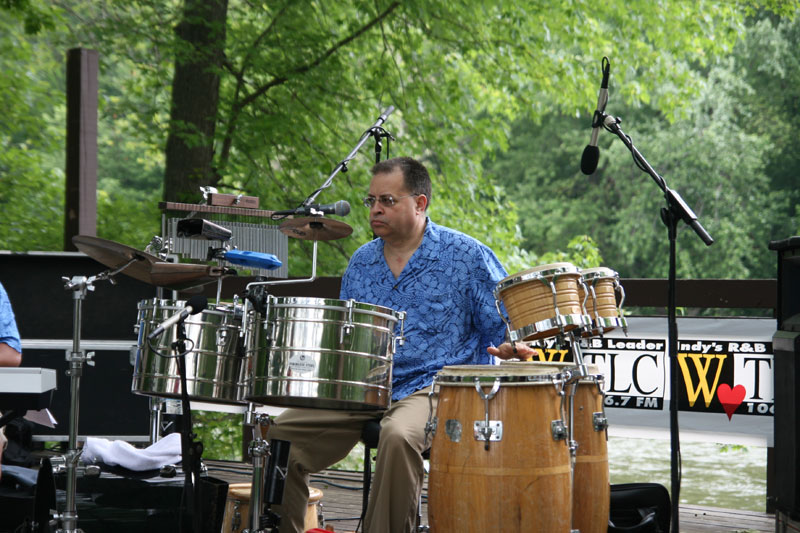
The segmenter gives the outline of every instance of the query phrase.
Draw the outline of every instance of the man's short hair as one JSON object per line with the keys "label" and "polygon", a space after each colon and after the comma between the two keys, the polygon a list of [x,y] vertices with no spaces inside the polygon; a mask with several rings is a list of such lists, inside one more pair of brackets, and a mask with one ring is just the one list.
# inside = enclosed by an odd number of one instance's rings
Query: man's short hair
{"label": "man's short hair", "polygon": [[432,190],[431,182],[429,174],[425,166],[420,162],[410,157],[396,157],[379,162],[374,165],[371,170],[373,176],[377,174],[390,173],[399,168],[403,174],[405,188],[412,194],[424,194],[428,200],[427,205],[430,205]]}

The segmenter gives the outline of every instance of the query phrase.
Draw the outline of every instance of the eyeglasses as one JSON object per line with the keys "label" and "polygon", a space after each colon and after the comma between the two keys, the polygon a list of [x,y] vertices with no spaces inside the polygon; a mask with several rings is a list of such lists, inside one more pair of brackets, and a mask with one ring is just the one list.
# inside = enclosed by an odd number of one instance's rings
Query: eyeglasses
{"label": "eyeglasses", "polygon": [[366,207],[371,208],[375,205],[376,201],[381,203],[380,204],[385,207],[391,207],[395,205],[398,200],[409,197],[415,196],[419,196],[421,193],[408,194],[410,195],[401,196],[396,198],[390,194],[381,195],[377,198],[374,196],[368,196],[363,199],[363,205]]}

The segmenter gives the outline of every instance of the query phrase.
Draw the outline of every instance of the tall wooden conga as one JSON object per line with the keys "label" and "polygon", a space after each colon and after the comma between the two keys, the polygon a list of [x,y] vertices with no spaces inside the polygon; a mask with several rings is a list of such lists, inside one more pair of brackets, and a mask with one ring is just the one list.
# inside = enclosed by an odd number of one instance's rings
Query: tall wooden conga
{"label": "tall wooden conga", "polygon": [[[431,450],[428,498],[428,514],[431,531],[441,533],[466,532],[514,532],[569,533],[571,517],[570,462],[565,440],[555,440],[553,429],[561,423],[561,409],[556,375],[546,366],[532,364],[516,367],[487,366],[448,366],[437,374],[436,385],[439,395],[436,417],[437,423]],[[492,429],[487,443],[485,427]],[[485,424],[488,409],[489,425]]]}

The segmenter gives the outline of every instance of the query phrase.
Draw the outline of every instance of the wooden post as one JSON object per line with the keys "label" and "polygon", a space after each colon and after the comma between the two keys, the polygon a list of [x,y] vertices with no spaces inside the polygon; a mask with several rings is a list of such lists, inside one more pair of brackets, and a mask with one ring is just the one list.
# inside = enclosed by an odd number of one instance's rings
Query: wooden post
{"label": "wooden post", "polygon": [[93,50],[77,48],[68,50],[67,57],[66,88],[67,120],[66,151],[66,173],[64,247],[64,251],[77,251],[71,240],[74,235],[85,235],[96,236],[97,201],[96,196],[97,180],[98,52]]}

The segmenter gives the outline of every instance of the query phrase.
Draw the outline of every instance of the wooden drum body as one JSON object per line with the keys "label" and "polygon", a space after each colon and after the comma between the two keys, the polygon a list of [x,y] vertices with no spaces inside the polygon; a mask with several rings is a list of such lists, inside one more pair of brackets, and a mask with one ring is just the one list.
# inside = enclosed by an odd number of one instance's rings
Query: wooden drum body
{"label": "wooden drum body", "polygon": [[[602,267],[580,270],[584,284],[579,289],[580,300],[585,302],[585,309],[591,320],[591,327],[586,330],[585,336],[599,335],[610,331],[617,327],[627,328],[627,323],[621,311],[625,296],[622,286],[619,282],[618,273],[608,268]],[[620,292],[620,301],[617,305],[616,292]],[[588,291],[588,295],[584,289],[584,285]]]}
{"label": "wooden drum body", "polygon": [[536,532],[549,533],[570,532],[571,514],[570,466],[568,449],[564,441],[554,439],[553,424],[561,420],[561,403],[555,376],[547,373],[553,369],[533,366],[506,368],[495,366],[449,366],[437,374],[434,390],[438,387],[439,396],[430,463],[428,513],[431,531],[442,533],[461,531],[490,532]]}
{"label": "wooden drum body", "polygon": [[[607,420],[604,410],[603,377],[595,365],[586,365],[587,375],[574,382],[574,393],[570,395],[573,385],[567,383],[564,387],[566,412],[562,415],[567,428],[572,424],[574,428],[572,438],[577,446],[573,469],[572,496],[572,527],[583,533],[606,533],[608,525],[610,498],[609,472],[607,442]],[[562,363],[542,362],[516,362],[502,361],[500,368],[534,368],[536,372],[547,372],[566,378],[577,370],[576,366]]]}
{"label": "wooden drum body", "polygon": [[[239,533],[248,528],[248,522],[250,514],[251,483],[235,483],[229,485],[223,524],[222,533]],[[322,491],[314,487],[309,487],[309,499],[304,524],[304,530],[313,529],[319,527],[319,504],[322,497]]]}
{"label": "wooden drum body", "polygon": [[502,300],[510,320],[509,329],[513,339],[527,341],[548,338],[589,324],[589,318],[585,316],[579,292],[581,277],[579,269],[570,263],[553,263],[529,269],[507,277],[498,283],[495,290],[496,301]]}
{"label": "wooden drum body", "polygon": [[609,472],[606,423],[603,405],[603,394],[601,388],[601,380],[596,376],[588,376],[579,381],[573,400],[573,412],[574,438],[578,445],[574,468],[572,504],[573,527],[584,533],[605,533],[608,528],[610,497]]}

